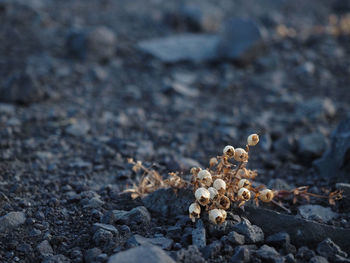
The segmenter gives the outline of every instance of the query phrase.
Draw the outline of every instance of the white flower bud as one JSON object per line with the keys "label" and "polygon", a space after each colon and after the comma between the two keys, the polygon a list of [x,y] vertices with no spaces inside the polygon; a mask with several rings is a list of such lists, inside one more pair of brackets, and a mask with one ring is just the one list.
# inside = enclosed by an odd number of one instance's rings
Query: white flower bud
{"label": "white flower bud", "polygon": [[264,202],[268,202],[272,201],[272,200],[274,196],[274,194],[272,190],[268,189],[264,189],[259,192],[259,199]]}
{"label": "white flower bud", "polygon": [[225,193],[226,189],[226,184],[224,180],[220,179],[216,179],[213,184],[213,187],[221,194]]}
{"label": "white flower bud", "polygon": [[258,144],[259,140],[259,136],[256,134],[252,134],[248,136],[247,141],[248,145],[251,146],[256,146],[254,145]]}
{"label": "white flower bud", "polygon": [[223,154],[229,157],[233,157],[235,152],[235,150],[233,146],[229,145],[225,146],[223,150]]}
{"label": "white flower bud", "polygon": [[208,190],[210,194],[210,200],[212,200],[218,195],[218,191],[213,187],[209,187]]}
{"label": "white flower bud", "polygon": [[241,188],[238,192],[238,197],[240,200],[247,201],[250,199],[251,195],[249,190],[245,188]]}
{"label": "white flower bud", "polygon": [[247,188],[251,186],[251,182],[249,180],[245,179],[241,179],[238,183],[238,187],[239,189],[242,188]]}
{"label": "white flower bud", "polygon": [[201,172],[200,170],[197,176],[200,182],[205,185],[208,186],[210,186],[212,183],[212,177],[209,171],[205,170],[201,170]]}
{"label": "white flower bud", "polygon": [[195,192],[195,197],[196,199],[200,204],[204,206],[208,204],[209,203],[210,195],[209,191],[206,188],[202,187],[200,188],[198,188]]}
{"label": "white flower bud", "polygon": [[218,161],[217,158],[213,157],[212,157],[209,162],[210,167],[212,167],[216,165],[217,163],[218,165]]}
{"label": "white flower bud", "polygon": [[224,222],[224,218],[220,209],[213,209],[209,211],[209,219],[212,223],[216,224],[220,224]]}
{"label": "white flower bud", "polygon": [[201,210],[200,206],[196,203],[192,203],[189,208],[189,216],[193,223],[194,221],[195,223],[195,219],[200,217]]}
{"label": "white flower bud", "polygon": [[243,162],[248,160],[248,154],[245,150],[241,148],[237,148],[236,150],[235,148],[234,158],[236,161]]}

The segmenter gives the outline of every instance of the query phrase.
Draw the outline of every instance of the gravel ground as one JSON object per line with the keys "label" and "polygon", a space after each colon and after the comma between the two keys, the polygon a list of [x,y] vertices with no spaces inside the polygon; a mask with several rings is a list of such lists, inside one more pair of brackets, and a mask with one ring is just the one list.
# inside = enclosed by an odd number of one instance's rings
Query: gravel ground
{"label": "gravel ground", "polygon": [[[350,140],[349,136],[350,82],[350,34],[350,1],[227,0],[217,1],[146,1],[79,0],[75,1],[37,0],[0,0],[0,181],[0,262],[287,262],[349,262],[350,205],[346,197],[334,206],[329,206],[326,201],[313,199],[310,203],[284,204],[292,210],[290,216],[278,207],[270,205],[260,208],[232,209],[224,226],[212,226],[205,217],[193,224],[188,218],[186,205],[193,200],[187,189],[175,196],[172,190],[159,190],[144,199],[131,199],[129,195],[120,193],[140,178],[126,159],[131,157],[158,171],[165,179],[170,171],[181,171],[185,177],[193,166],[206,167],[210,157],[220,154],[225,145],[244,145],[247,135],[256,132],[262,140],[252,153],[248,167],[259,171],[258,181],[275,189],[309,185],[313,193],[321,193],[323,188],[350,191]],[[189,34],[203,37],[205,45],[194,45],[193,49],[179,48],[176,43],[184,35],[184,45],[192,43]],[[205,39],[218,40],[222,45],[220,52],[207,57],[211,44]],[[156,56],[164,39],[169,42],[169,36],[177,48],[167,46],[163,57]],[[155,51],[150,52],[140,47],[139,43],[150,40]],[[230,49],[239,46],[250,50],[233,54]],[[323,155],[323,167],[316,163]],[[225,34],[225,25],[233,30]],[[242,37],[229,37],[235,33]]]}

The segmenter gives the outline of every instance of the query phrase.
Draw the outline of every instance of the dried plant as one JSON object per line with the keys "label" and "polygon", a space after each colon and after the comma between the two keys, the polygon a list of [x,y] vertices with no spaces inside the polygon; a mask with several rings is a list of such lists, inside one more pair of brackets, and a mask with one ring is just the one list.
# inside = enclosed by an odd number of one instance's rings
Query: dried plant
{"label": "dried plant", "polygon": [[272,203],[290,213],[289,209],[285,207],[281,201],[288,198],[292,198],[294,204],[300,199],[310,200],[310,197],[322,198],[326,198],[331,205],[335,204],[335,201],[342,198],[342,192],[338,191],[332,192],[328,191],[325,195],[320,195],[308,192],[308,186],[303,186],[290,190],[273,190],[266,188],[263,184],[253,188],[253,180],[258,176],[257,172],[246,168],[249,158],[250,147],[257,145],[260,137],[256,134],[252,134],[247,139],[247,144],[244,148],[235,148],[230,145],[225,146],[222,155],[210,159],[209,164],[209,168],[203,169],[196,167],[191,169],[192,178],[190,182],[185,181],[176,173],[170,173],[168,179],[164,180],[156,171],[147,168],[140,162],[135,162],[131,159],[128,161],[134,165],[132,169],[136,172],[140,170],[144,172],[138,185],[134,185],[132,189],[129,189],[124,192],[131,192],[132,198],[141,197],[162,187],[172,187],[174,190],[191,186],[193,190],[195,201],[189,206],[189,215],[193,222],[200,217],[201,211],[208,211],[209,219],[213,224],[219,224],[225,221],[227,215],[226,211],[232,206],[242,207],[247,202],[252,199],[258,207],[260,201],[264,203]]}

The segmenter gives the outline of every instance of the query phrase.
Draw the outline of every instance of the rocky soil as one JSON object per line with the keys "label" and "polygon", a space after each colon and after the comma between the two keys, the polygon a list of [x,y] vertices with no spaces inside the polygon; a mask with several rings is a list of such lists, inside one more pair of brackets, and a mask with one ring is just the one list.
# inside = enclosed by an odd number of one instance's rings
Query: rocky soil
{"label": "rocky soil", "polygon": [[[283,0],[161,1],[85,0],[69,1],[47,0],[0,0],[0,262],[88,263],[153,262],[349,262],[350,244],[350,162],[350,1],[346,0]],[[244,146],[247,135],[258,132],[262,141],[251,152],[249,168],[259,170],[258,181],[274,189],[292,189],[297,186],[308,185],[313,193],[322,193],[324,189],[344,189],[344,199],[332,207],[323,199],[300,201],[294,205],[286,201],[290,214],[273,205],[256,206],[248,205],[244,209],[232,208],[224,225],[211,225],[205,216],[194,224],[187,217],[187,208],[194,198],[189,190],[183,189],[176,195],[172,189],[161,189],[144,198],[132,200],[123,190],[137,181],[142,174],[133,172],[127,158],[133,158],[158,171],[166,179],[168,172],[179,171],[186,178],[192,166],[207,167],[209,157],[219,155],[226,144]]]}

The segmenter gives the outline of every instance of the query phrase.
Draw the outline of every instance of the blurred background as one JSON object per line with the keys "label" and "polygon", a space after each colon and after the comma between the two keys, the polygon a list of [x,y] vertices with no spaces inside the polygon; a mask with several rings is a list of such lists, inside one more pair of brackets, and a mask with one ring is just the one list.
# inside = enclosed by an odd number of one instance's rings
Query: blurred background
{"label": "blurred background", "polygon": [[253,131],[261,135],[261,143],[252,153],[250,166],[259,170],[262,182],[279,177],[289,182],[302,185],[315,182],[312,162],[319,158],[329,148],[331,132],[348,113],[350,105],[350,1],[344,0],[255,0],[192,0],[188,1],[100,0],[0,0],[0,73],[1,181],[17,182],[13,175],[32,173],[28,180],[32,183],[45,178],[73,185],[85,183],[97,187],[107,184],[131,184],[134,176],[126,161],[128,157],[143,161],[165,174],[170,171],[186,171],[193,166],[206,166],[210,157],[220,154],[225,145],[244,146],[246,138]]}

